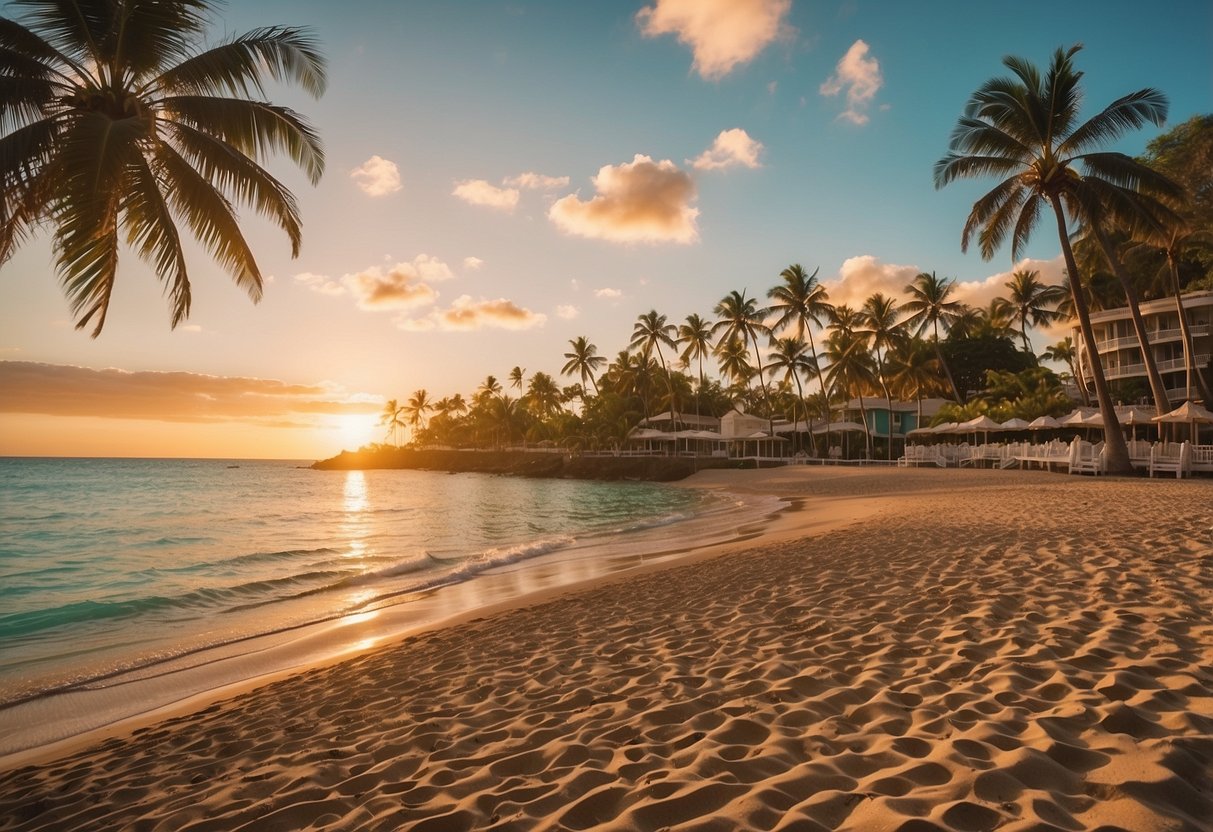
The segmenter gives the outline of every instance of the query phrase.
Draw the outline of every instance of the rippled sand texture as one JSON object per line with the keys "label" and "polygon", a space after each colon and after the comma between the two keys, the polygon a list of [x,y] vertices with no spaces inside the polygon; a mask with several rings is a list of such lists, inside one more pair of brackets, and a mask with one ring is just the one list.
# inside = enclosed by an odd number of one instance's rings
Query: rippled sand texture
{"label": "rippled sand texture", "polygon": [[914,495],[882,502],[878,516],[848,529],[625,579],[545,604],[420,637],[349,663],[305,674],[38,769],[0,775],[0,829],[364,829],[907,830],[1195,830],[1213,827],[1213,482],[1084,481],[1055,475],[945,472],[877,472],[839,479],[782,473],[779,490],[822,496],[910,489]]}

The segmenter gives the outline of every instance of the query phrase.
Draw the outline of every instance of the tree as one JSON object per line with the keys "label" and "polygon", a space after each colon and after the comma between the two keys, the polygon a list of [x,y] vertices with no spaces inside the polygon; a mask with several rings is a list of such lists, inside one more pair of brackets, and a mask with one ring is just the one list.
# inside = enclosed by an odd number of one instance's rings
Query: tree
{"label": "tree", "polygon": [[909,315],[903,324],[916,336],[921,337],[929,325],[932,330],[936,356],[956,402],[961,401],[961,397],[940,349],[940,323],[946,333],[955,319],[963,312],[964,304],[950,299],[955,286],[954,281],[947,278],[940,278],[932,271],[919,273],[904,289],[910,298],[902,307]]}
{"label": "tree", "polygon": [[551,376],[541,371],[533,374],[525,396],[525,407],[535,418],[542,421],[550,418],[561,410],[562,396],[559,386]]}
{"label": "tree", "polygon": [[959,178],[990,175],[1007,177],[975,203],[962,232],[961,248],[966,251],[973,232],[977,230],[983,258],[990,259],[1010,234],[1012,258],[1016,260],[1041,215],[1042,204],[1052,209],[1072,291],[1072,300],[1087,354],[1091,357],[1092,375],[1104,424],[1107,470],[1113,474],[1133,471],[1110,391],[1100,362],[1082,283],[1070,243],[1067,215],[1080,221],[1090,215],[1101,190],[1097,182],[1128,188],[1154,177],[1150,169],[1123,154],[1094,149],[1148,123],[1162,124],[1168,108],[1164,94],[1148,88],[1123,96],[1083,123],[1079,119],[1081,73],[1074,68],[1073,57],[1082,48],[1076,45],[1067,51],[1057,50],[1045,75],[1024,59],[1009,56],[1002,61],[1014,76],[990,79],[972,95],[952,135],[948,154],[935,164],[935,184],[938,189]]}
{"label": "tree", "polygon": [[415,438],[418,431],[424,427],[426,413],[432,410],[433,406],[429,399],[428,392],[424,389],[418,389],[409,399],[407,403],[403,408],[403,414],[407,419],[409,425],[412,429]]}
{"label": "tree", "polygon": [[561,371],[563,375],[571,375],[575,373],[580,376],[583,387],[587,380],[593,385],[596,395],[600,393],[595,377],[595,373],[599,367],[607,363],[607,358],[597,355],[597,347],[584,336],[569,340],[571,352],[565,352],[564,356],[567,360]]}
{"label": "tree", "polygon": [[745,345],[739,336],[718,341],[715,351],[722,377],[731,381],[733,387],[740,391],[748,391],[749,380],[754,377],[754,368],[749,364],[747,350]]}
{"label": "tree", "polygon": [[901,332],[898,321],[899,312],[896,300],[877,291],[866,300],[861,311],[862,319],[865,329],[860,331],[869,338],[875,354],[878,380],[889,410],[889,442],[887,451],[889,460],[892,454],[892,401],[886,377],[884,356],[887,351],[897,345],[901,339]]}
{"label": "tree", "polygon": [[183,223],[255,303],[262,295],[263,277],[238,223],[236,207],[249,206],[285,231],[295,258],[301,246],[301,221],[294,195],[260,165],[265,156],[284,151],[316,185],[324,169],[324,156],[318,136],[301,116],[288,108],[248,98],[251,92],[263,97],[267,80],[296,84],[317,98],[326,84],[324,61],[307,29],[276,26],[257,29],[202,52],[197,51],[214,5],[206,0],[115,0],[68,3],[45,0],[24,0],[30,24],[0,18],[0,123],[10,131],[0,139],[0,265],[39,227],[52,228],[55,266],[79,329],[93,322],[93,338],[104,328],[119,263],[120,237],[155,271],[169,298],[172,327],[189,317],[191,289],[179,224]]}
{"label": "tree", "polygon": [[[785,380],[794,380],[796,389],[796,408],[804,413],[810,438],[812,434],[813,424],[808,414],[800,378],[801,374],[811,377],[818,371],[815,362],[808,354],[806,342],[797,337],[783,337],[775,340],[773,352],[769,356],[769,369],[773,376],[782,369]],[[797,427],[798,417],[794,409],[792,418],[794,435],[799,449],[799,431]]]}
{"label": "tree", "polygon": [[[737,339],[745,346],[753,345],[757,366],[757,376],[761,382],[763,378],[763,365],[758,343],[758,335],[764,335],[770,338],[771,331],[764,321],[769,310],[758,307],[756,299],[746,297],[745,291],[733,290],[716,305],[714,312],[719,319],[712,328],[712,334],[721,333],[718,343],[725,343]],[[767,407],[770,431],[773,436],[773,417],[765,384],[762,388],[763,399]]]}
{"label": "tree", "polygon": [[1032,353],[1032,347],[1026,331],[1029,326],[1042,327],[1060,321],[1064,317],[1054,309],[1064,297],[1064,290],[1059,286],[1041,283],[1038,270],[1018,270],[1013,272],[1009,281],[1004,284],[1009,294],[999,305],[1011,325],[1017,325],[1025,352]]}
{"label": "tree", "polygon": [[[834,326],[826,339],[824,353],[829,363],[827,374],[831,388],[839,391],[847,398],[854,396],[858,398],[865,433],[867,457],[872,457],[872,439],[870,427],[867,422],[863,396],[877,385],[876,366],[868,347],[870,339],[863,333],[850,327]],[[838,307],[849,311],[848,307]]]}
{"label": "tree", "polygon": [[[889,354],[889,380],[896,395],[902,398],[912,396],[917,405],[917,426],[923,427],[922,397],[942,391],[945,386],[938,370],[942,363],[938,342],[933,347],[919,337],[902,339]],[[951,389],[953,385],[949,378],[946,386]]]}
{"label": "tree", "polygon": [[396,399],[390,399],[385,404],[379,420],[378,424],[386,426],[388,435],[392,437],[392,444],[398,446],[398,432],[400,428],[405,426],[403,415],[404,408],[400,406]]}
{"label": "tree", "polygon": [[[814,369],[820,367],[812,326],[822,327],[829,321],[833,307],[829,302],[828,291],[817,279],[818,267],[810,276],[798,262],[786,268],[779,274],[784,282],[768,290],[768,298],[774,300],[769,310],[777,316],[774,328],[784,330],[794,327],[797,337],[808,339]],[[827,397],[824,375],[818,373],[822,396]]]}
{"label": "tree", "polygon": [[[669,381],[668,371],[661,348],[662,343],[675,350],[673,337],[676,327],[668,323],[665,315],[660,315],[654,309],[640,315],[634,325],[630,348],[638,349],[646,359],[650,358],[652,351],[656,350],[662,371],[666,376],[667,384]],[[678,415],[673,388],[669,386],[670,410],[676,431],[678,426]]]}
{"label": "tree", "polygon": [[677,346],[684,346],[679,358],[687,368],[692,360],[698,360],[698,386],[695,393],[696,407],[696,417],[700,415],[701,394],[704,383],[703,360],[712,350],[711,335],[711,324],[696,313],[689,314],[683,324],[678,327],[676,342]]}
{"label": "tree", "polygon": [[525,383],[525,369],[517,365],[511,369],[508,378],[511,386],[521,391],[524,387]]}
{"label": "tree", "polygon": [[1076,360],[1076,352],[1073,340],[1069,335],[1047,348],[1041,355],[1043,359],[1066,364],[1069,369],[1071,378],[1079,389],[1081,400],[1084,406],[1089,406],[1089,397]]}

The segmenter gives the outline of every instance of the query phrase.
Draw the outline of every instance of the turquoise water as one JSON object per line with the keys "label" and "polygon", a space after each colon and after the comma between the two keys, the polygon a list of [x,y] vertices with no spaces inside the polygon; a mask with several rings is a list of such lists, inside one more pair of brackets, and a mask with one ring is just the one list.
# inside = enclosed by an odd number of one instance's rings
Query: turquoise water
{"label": "turquoise water", "polygon": [[249,638],[401,605],[504,572],[523,574],[555,559],[584,564],[628,551],[671,550],[701,537],[704,543],[736,530],[741,504],[719,495],[653,484],[545,480],[414,471],[329,472],[308,470],[293,462],[263,461],[0,458],[0,706],[79,686]]}

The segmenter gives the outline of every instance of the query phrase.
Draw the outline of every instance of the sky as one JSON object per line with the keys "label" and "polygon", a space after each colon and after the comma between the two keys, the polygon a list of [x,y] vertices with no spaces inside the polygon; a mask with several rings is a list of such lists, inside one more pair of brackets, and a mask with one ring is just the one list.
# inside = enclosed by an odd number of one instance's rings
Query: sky
{"label": "sky", "polygon": [[[173,330],[157,277],[124,251],[105,329],[96,339],[75,328],[54,271],[48,235],[40,232],[0,268],[0,455],[141,456],[319,458],[384,437],[376,421],[386,399],[471,393],[490,374],[505,382],[512,367],[559,376],[570,340],[584,335],[609,359],[626,347],[636,318],[653,308],[677,324],[694,312],[708,318],[718,300],[734,288],[762,298],[792,262],[818,272],[835,301],[858,304],[875,290],[896,294],[921,270],[953,277],[965,302],[985,305],[1017,267],[1037,268],[1052,283],[1062,276],[1053,227],[1039,227],[1019,264],[1005,248],[990,262],[960,250],[960,231],[974,200],[994,185],[990,180],[963,181],[935,191],[931,172],[969,95],[1015,54],[1045,66],[1054,50],[1080,42],[1086,116],[1140,87],[1160,88],[1170,99],[1169,126],[1213,109],[1213,3],[1195,0],[1146,4],[1116,0],[1027,0],[1014,4],[853,0],[643,0],[587,3],[547,2],[261,0],[222,7],[208,43],[272,23],[311,27],[328,61],[328,88],[318,101],[293,88],[271,87],[268,97],[308,116],[326,145],[326,173],[315,188],[284,158],[266,164],[298,196],[304,243],[296,260],[282,231],[247,211],[241,221],[268,283],[256,306],[197,245],[187,249],[194,302],[190,319]],[[1113,148],[1136,155],[1162,130],[1151,127],[1128,136]],[[1034,336],[1038,351],[1058,332]]]}

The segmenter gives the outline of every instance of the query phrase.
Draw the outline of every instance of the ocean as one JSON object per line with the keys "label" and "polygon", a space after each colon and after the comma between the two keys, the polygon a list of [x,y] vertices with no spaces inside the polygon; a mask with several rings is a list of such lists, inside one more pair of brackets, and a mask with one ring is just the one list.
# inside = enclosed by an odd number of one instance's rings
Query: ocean
{"label": "ocean", "polygon": [[743,535],[779,507],[775,500],[644,483],[609,483],[415,471],[315,471],[289,461],[0,458],[0,755],[70,736],[213,689],[355,652],[459,614]]}

